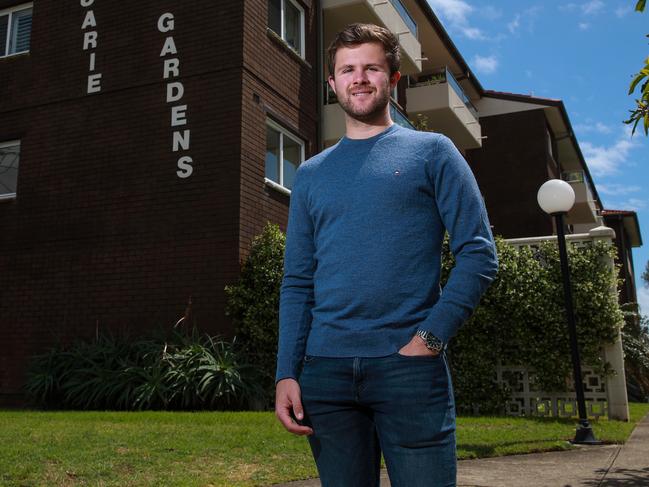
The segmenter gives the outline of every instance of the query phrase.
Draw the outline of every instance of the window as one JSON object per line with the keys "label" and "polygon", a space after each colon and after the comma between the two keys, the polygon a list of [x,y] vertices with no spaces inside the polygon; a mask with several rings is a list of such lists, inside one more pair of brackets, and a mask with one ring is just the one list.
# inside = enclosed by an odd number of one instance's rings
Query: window
{"label": "window", "polygon": [[289,190],[292,188],[296,172],[298,167],[304,160],[304,143],[299,139],[288,132],[275,123],[269,120],[266,126],[266,141],[265,174],[266,180],[269,181]]}
{"label": "window", "polygon": [[268,22],[269,28],[279,35],[292,49],[302,57],[304,57],[304,9],[293,0],[268,0]]}
{"label": "window", "polygon": [[20,141],[12,141],[10,142],[0,142],[0,200],[5,199],[14,198],[16,194],[17,177],[20,151]]}
{"label": "window", "polygon": [[32,21],[32,3],[19,6],[4,10],[0,10],[0,57],[28,52],[30,48],[31,29]]}

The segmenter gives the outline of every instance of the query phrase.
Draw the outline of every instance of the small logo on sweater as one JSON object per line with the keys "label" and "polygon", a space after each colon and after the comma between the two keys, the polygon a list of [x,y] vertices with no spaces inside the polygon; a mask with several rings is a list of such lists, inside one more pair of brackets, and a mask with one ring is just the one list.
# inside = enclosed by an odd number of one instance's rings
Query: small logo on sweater
{"label": "small logo on sweater", "polygon": [[396,170],[394,173],[395,176],[400,176],[400,174],[401,174],[399,170]]}

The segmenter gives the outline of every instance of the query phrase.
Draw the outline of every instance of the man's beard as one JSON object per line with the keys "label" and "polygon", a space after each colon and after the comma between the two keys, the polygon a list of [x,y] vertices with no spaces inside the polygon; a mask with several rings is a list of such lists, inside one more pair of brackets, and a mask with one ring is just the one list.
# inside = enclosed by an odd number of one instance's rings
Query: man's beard
{"label": "man's beard", "polygon": [[355,96],[351,94],[344,100],[339,98],[338,102],[343,110],[352,118],[361,122],[368,123],[382,117],[385,112],[385,108],[388,104],[390,100],[389,89],[384,89],[382,95],[374,101],[374,103],[361,109],[356,108],[353,104],[352,97]]}

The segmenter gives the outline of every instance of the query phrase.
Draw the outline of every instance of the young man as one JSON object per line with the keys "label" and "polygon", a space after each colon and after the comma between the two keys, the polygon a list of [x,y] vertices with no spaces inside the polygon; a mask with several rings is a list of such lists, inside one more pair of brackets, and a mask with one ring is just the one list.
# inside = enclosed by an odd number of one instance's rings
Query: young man
{"label": "young man", "polygon": [[[303,163],[298,169],[291,196],[285,255],[285,271],[280,300],[280,329],[276,385],[276,415],[289,432],[308,436],[323,487],[378,487],[381,451],[393,487],[452,486],[456,481],[455,412],[451,381],[444,348],[468,317],[496,273],[497,261],[492,236],[481,196],[470,169],[451,141],[442,135],[409,130],[392,123],[389,112],[390,93],[399,80],[400,53],[397,38],[387,30],[374,25],[352,24],[339,33],[329,48],[329,83],[345,113],[346,134],[337,144]],[[456,263],[442,295],[439,285],[442,240],[447,229]]]}

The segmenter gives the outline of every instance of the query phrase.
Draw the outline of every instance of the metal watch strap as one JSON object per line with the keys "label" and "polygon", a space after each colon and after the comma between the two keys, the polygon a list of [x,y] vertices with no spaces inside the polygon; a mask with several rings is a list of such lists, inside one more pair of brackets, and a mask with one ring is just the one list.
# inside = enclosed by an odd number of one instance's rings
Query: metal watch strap
{"label": "metal watch strap", "polygon": [[416,333],[417,336],[421,337],[424,341],[428,349],[434,352],[440,353],[444,348],[444,343],[438,338],[431,333],[423,330],[418,330]]}

